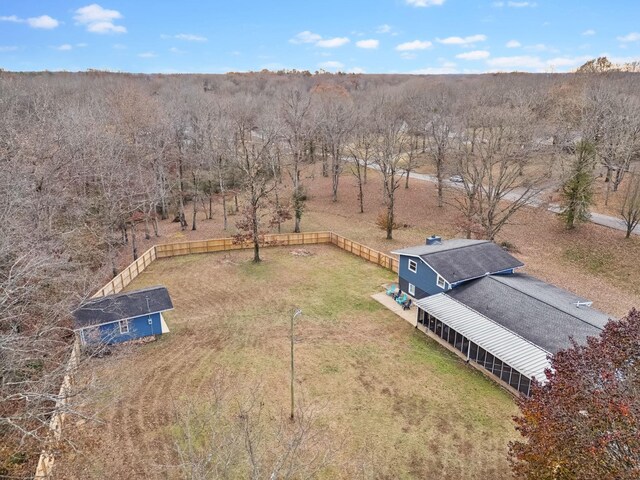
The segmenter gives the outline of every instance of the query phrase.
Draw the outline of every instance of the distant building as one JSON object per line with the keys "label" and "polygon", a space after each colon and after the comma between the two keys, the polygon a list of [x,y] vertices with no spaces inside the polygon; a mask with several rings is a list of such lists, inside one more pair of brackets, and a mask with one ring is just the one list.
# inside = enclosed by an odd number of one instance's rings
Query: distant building
{"label": "distant building", "polygon": [[544,370],[550,366],[548,358],[559,351],[571,346],[571,339],[583,345],[590,336],[598,336],[608,321],[608,315],[591,308],[591,302],[562,289],[525,274],[515,272],[524,264],[492,242],[475,240],[458,239],[443,241],[438,237],[430,237],[424,245],[395,251],[400,256],[399,278],[400,288],[415,298],[417,307],[417,326],[454,350],[462,357],[492,373],[502,384],[528,396],[532,377],[544,380]]}
{"label": "distant building", "polygon": [[166,311],[174,309],[167,288],[160,286],[145,289],[120,293],[89,300],[81,305],[74,313],[75,321],[75,330],[83,345],[96,343],[113,344],[140,338],[164,334],[170,332],[162,315]]}

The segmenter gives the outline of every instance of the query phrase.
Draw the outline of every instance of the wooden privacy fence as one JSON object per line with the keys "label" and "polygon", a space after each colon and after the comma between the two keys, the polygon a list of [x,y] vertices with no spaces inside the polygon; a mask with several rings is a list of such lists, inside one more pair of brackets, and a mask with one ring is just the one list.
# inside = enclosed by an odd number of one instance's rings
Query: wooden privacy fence
{"label": "wooden privacy fence", "polygon": [[[200,241],[189,241],[155,245],[150,248],[92,296],[94,298],[119,293],[157,259],[168,258],[176,256],[254,248],[252,242],[236,243],[233,238],[220,238]],[[332,244],[339,248],[394,272],[398,272],[398,260],[393,257],[329,231],[285,234],[268,234],[263,236],[261,243],[262,247],[322,244]],[[72,393],[71,389],[75,370],[80,361],[80,343],[76,338],[59,394],[58,406],[49,423],[49,427],[53,441],[60,441],[62,434],[62,426],[64,419],[64,407]],[[54,455],[44,450],[40,457],[34,478],[43,479],[52,478],[52,471],[54,463]]]}
{"label": "wooden privacy fence", "polygon": [[[253,248],[252,242],[237,243],[232,237],[197,241],[188,241],[155,245],[147,250],[142,256],[128,266],[95,294],[93,298],[97,297],[119,293],[155,260],[159,259],[185,255],[247,249]],[[262,247],[322,244],[333,244],[339,248],[394,272],[398,272],[398,259],[346,238],[333,232],[325,231],[323,232],[312,232],[284,234],[268,234],[263,236],[260,243]]]}

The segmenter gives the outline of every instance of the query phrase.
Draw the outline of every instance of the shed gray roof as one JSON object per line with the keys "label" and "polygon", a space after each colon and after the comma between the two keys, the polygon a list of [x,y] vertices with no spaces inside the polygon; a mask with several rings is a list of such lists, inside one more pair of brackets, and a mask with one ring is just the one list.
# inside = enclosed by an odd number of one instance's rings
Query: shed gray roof
{"label": "shed gray roof", "polygon": [[586,300],[564,290],[525,274],[518,273],[511,275],[502,275],[488,276],[462,285],[448,292],[451,297],[550,352],[554,354],[558,351],[571,346],[570,337],[580,344],[584,343],[589,336],[598,336],[608,320],[608,316],[588,306],[577,306],[578,301],[583,304]]}
{"label": "shed gray roof", "polygon": [[416,305],[420,308],[434,316],[484,349],[508,364],[529,378],[535,377],[540,381],[544,381],[544,369],[551,367],[548,358],[548,352],[524,338],[449,296],[449,294],[442,293],[421,299],[416,301]]}
{"label": "shed gray roof", "polygon": [[446,280],[450,284],[483,276],[489,273],[495,273],[525,265],[493,242],[481,240],[453,239],[444,241],[438,245],[423,245],[395,251],[393,253],[404,255],[418,256]]}
{"label": "shed gray roof", "polygon": [[90,326],[114,322],[119,320],[137,317],[151,313],[155,313],[173,309],[173,305],[166,287],[156,286],[134,291],[130,291],[89,300],[83,304],[74,312],[75,322],[75,328],[82,328]]}

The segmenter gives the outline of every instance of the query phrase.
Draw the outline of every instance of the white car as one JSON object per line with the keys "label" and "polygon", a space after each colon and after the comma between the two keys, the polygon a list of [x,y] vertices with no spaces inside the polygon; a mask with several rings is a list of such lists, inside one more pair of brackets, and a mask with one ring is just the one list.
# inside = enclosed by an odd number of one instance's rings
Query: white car
{"label": "white car", "polygon": [[463,177],[460,175],[453,175],[449,177],[449,181],[455,183],[463,183]]}

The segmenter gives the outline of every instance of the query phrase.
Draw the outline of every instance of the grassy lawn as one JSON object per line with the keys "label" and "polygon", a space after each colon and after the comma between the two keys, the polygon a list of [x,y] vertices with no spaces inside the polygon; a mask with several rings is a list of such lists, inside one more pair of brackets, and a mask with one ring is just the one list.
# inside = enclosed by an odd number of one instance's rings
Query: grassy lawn
{"label": "grassy lawn", "polygon": [[507,442],[515,436],[511,416],[517,412],[512,397],[369,297],[394,278],[391,273],[329,246],[307,247],[312,256],[293,256],[291,248],[264,249],[262,265],[249,264],[250,252],[189,256],[157,261],[131,285],[131,289],[160,284],[168,286],[176,308],[166,316],[171,333],[151,343],[117,351],[113,356],[90,361],[81,381],[93,386],[87,409],[98,409],[101,423],[70,424],[67,430],[79,451],[66,451],[59,462],[60,478],[180,478],[175,445],[185,431],[177,425],[176,414],[187,407],[206,412],[216,380],[225,372],[227,397],[236,401],[248,392],[258,392],[263,406],[262,423],[276,425],[288,411],[289,347],[288,337],[289,315],[295,305],[304,311],[296,326],[296,386],[300,403],[316,406],[313,424],[326,440],[315,447],[332,446],[326,466],[316,475],[320,478],[510,478],[506,456]]}

